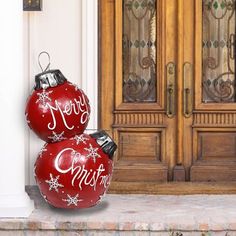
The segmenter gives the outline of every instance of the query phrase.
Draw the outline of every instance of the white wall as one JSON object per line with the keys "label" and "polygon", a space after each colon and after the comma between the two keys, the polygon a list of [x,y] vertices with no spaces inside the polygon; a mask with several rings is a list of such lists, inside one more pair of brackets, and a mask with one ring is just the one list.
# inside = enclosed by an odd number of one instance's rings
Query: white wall
{"label": "white wall", "polygon": [[[24,12],[24,50],[24,69],[26,98],[30,92],[34,84],[34,76],[41,72],[38,62],[38,54],[42,51],[47,51],[51,57],[51,69],[60,69],[67,79],[83,88],[88,95],[90,100],[93,114],[88,128],[96,128],[97,116],[96,94],[97,90],[96,49],[97,44],[96,25],[97,21],[95,9],[97,0],[43,0],[43,11],[37,12]],[[38,153],[44,143],[40,140],[31,132],[26,128],[26,132],[27,140],[25,144],[26,150],[26,184],[35,184],[33,173],[33,166]],[[88,89],[92,81],[96,89],[94,90]],[[91,61],[88,69],[87,67],[87,61]],[[82,14],[82,9],[89,9]],[[87,53],[89,48],[92,48],[92,52]],[[42,61],[46,63],[46,59]],[[91,19],[89,22],[87,19]]]}

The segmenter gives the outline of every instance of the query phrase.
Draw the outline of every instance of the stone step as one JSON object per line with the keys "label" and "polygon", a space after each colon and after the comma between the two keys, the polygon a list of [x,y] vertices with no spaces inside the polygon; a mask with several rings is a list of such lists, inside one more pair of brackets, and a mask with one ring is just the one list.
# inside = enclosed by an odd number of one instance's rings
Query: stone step
{"label": "stone step", "polygon": [[44,231],[0,231],[0,236],[235,236],[236,234],[235,232],[224,231],[214,232],[192,232],[188,231],[184,232],[146,232],[140,231],[142,232],[120,231],[46,231],[42,230]]}
{"label": "stone step", "polygon": [[26,189],[33,200],[36,208],[29,218],[4,219],[0,218],[0,236],[62,236],[112,236],[194,236],[236,236],[236,195],[191,195],[185,196],[131,195],[114,195],[108,194],[104,200],[97,206],[89,209],[75,210],[63,210],[50,207],[43,199],[40,195],[37,187],[30,187]]}

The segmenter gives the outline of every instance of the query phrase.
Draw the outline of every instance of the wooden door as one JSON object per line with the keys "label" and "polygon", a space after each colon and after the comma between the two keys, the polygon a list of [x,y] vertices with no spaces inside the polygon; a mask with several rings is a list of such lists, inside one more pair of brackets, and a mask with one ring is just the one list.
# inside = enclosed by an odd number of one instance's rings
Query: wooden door
{"label": "wooden door", "polygon": [[195,84],[195,106],[193,110],[192,133],[191,135],[193,140],[192,150],[193,162],[191,165],[190,176],[191,181],[236,181],[236,97],[235,90],[236,86],[235,79],[235,12],[236,3],[235,0],[217,0],[213,1],[205,0],[203,1],[194,1],[195,13],[195,30],[194,35],[195,41],[193,53],[195,64],[194,72]]}
{"label": "wooden door", "polygon": [[117,142],[118,148],[114,163],[114,173],[111,191],[116,192],[183,193],[220,192],[234,192],[236,188],[233,181],[236,180],[236,104],[234,71],[235,61],[235,0],[229,0],[114,0],[100,0],[100,22],[99,26],[100,38],[100,76],[99,99],[100,109],[99,126],[109,132]]}

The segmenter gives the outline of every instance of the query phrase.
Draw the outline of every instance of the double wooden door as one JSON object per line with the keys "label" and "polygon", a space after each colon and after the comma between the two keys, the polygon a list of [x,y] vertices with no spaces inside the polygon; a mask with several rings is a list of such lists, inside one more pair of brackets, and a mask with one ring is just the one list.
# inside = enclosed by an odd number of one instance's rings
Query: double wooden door
{"label": "double wooden door", "polygon": [[118,150],[115,157],[113,181],[111,187],[111,191],[120,192],[157,192],[161,193],[232,192],[236,190],[234,182],[236,178],[236,123],[235,36],[235,0],[99,0],[99,26],[100,46],[99,55],[100,63],[99,100],[100,108],[99,123],[101,128],[109,131],[118,144]]}

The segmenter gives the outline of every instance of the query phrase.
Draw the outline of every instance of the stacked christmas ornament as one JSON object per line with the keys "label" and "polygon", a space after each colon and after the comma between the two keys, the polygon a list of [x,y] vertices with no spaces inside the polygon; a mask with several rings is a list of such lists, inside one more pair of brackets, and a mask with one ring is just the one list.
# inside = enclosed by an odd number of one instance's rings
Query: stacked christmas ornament
{"label": "stacked christmas ornament", "polygon": [[35,178],[41,193],[45,200],[54,207],[63,208],[85,208],[93,206],[99,203],[106,192],[110,182],[113,168],[112,158],[117,146],[104,130],[89,135],[84,133],[88,123],[90,114],[90,108],[89,101],[84,92],[75,85],[67,81],[60,70],[48,70],[35,76],[35,87],[33,92],[28,99],[25,113],[28,126],[46,143],[39,153],[35,165]]}

